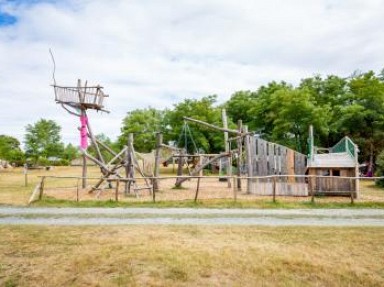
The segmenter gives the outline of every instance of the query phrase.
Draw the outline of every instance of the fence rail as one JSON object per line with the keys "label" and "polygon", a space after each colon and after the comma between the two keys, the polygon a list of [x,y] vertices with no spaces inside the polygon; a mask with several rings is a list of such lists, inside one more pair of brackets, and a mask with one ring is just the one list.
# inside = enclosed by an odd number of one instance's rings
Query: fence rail
{"label": "fence rail", "polygon": [[[257,176],[252,177],[242,176],[187,176],[166,175],[157,177],[153,176],[142,177],[134,179],[130,178],[111,178],[106,181],[109,183],[109,188],[99,189],[96,195],[99,199],[105,198],[108,193],[109,198],[117,201],[122,200],[156,201],[157,199],[162,200],[181,200],[194,199],[195,201],[200,198],[209,199],[230,199],[237,200],[238,198],[251,200],[258,196],[271,197],[274,202],[277,197],[286,198],[290,197],[307,198],[314,202],[316,196],[328,197],[330,195],[348,197],[353,204],[355,199],[359,197],[359,190],[360,182],[368,181],[384,180],[384,177],[374,177],[370,178],[358,177],[348,177],[305,175],[279,175]],[[85,177],[77,176],[39,176],[40,180],[34,189],[30,198],[29,203],[42,199],[44,194],[55,197],[60,198],[67,194],[66,199],[79,201],[85,199],[95,199],[95,195],[88,193],[88,189],[80,189],[81,181]],[[316,188],[316,181],[333,180],[341,182],[333,186],[342,186],[342,182],[349,184],[349,189],[332,190],[328,191],[320,190]],[[134,182],[144,184],[144,180],[152,182],[156,180],[160,182],[160,191],[154,191],[153,186],[144,186],[136,188],[137,194],[126,194],[124,186]],[[174,189],[174,181],[180,178],[184,178],[188,179],[185,183],[186,187],[181,189]],[[101,177],[86,177],[87,180],[96,181]],[[246,184],[252,184],[255,188],[250,190],[245,188]],[[243,181],[243,191],[237,185],[238,181]],[[222,181],[231,181],[231,186],[226,183]],[[190,181],[197,178],[197,183]],[[382,191],[384,201],[384,188]]]}

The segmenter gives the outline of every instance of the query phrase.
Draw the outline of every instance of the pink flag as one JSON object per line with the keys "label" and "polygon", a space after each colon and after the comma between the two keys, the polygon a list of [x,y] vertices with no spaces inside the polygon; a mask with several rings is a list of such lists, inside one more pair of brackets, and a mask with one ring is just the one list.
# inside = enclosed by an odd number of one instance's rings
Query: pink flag
{"label": "pink flag", "polygon": [[80,134],[81,138],[80,143],[80,147],[85,150],[87,149],[88,145],[88,141],[87,132],[88,134],[87,128],[87,124],[88,120],[87,115],[81,115],[80,118],[81,125]]}

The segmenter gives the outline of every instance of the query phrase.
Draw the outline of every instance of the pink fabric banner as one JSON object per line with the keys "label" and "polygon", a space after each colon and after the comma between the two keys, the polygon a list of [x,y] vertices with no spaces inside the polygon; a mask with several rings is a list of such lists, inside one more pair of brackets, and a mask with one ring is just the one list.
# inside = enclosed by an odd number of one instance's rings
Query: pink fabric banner
{"label": "pink fabric banner", "polygon": [[81,139],[80,140],[80,147],[85,150],[87,149],[88,145],[88,138],[87,133],[88,133],[87,129],[87,125],[88,119],[86,115],[81,115],[80,118],[81,126],[80,131],[80,135]]}

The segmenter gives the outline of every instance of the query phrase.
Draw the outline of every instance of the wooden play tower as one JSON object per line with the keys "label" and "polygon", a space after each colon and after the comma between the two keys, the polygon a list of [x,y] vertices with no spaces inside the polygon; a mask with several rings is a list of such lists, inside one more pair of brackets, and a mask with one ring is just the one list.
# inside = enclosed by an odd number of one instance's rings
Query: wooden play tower
{"label": "wooden play tower", "polygon": [[[104,99],[109,96],[103,93],[103,87],[99,85],[93,86],[87,86],[87,81],[83,86],[79,79],[76,87],[70,86],[61,86],[54,84],[55,98],[56,103],[60,104],[66,111],[72,115],[79,117],[81,125],[80,130],[80,146],[83,156],[82,188],[86,188],[87,166],[87,158],[93,161],[101,167],[102,173],[106,175],[109,171],[101,154],[99,146],[100,142],[95,137],[90,124],[87,113],[87,110],[93,110],[107,112],[104,108]],[[92,144],[95,148],[97,154],[97,158],[93,157],[86,152],[88,145],[88,138],[90,139]]]}
{"label": "wooden play tower", "polygon": [[[55,101],[63,107],[69,114],[79,117],[81,125],[80,128],[80,150],[82,154],[82,188],[87,188],[87,160],[91,161],[100,167],[102,176],[89,192],[96,190],[103,191],[102,185],[105,181],[110,188],[111,184],[110,178],[118,179],[116,189],[118,189],[118,182],[121,181],[125,183],[125,192],[127,195],[132,187],[137,197],[137,191],[143,189],[153,189],[146,177],[153,176],[152,171],[148,174],[141,167],[138,160],[135,155],[136,153],[133,146],[133,133],[128,136],[127,144],[120,152],[116,152],[106,144],[96,138],[92,130],[87,113],[88,110],[93,110],[110,113],[104,107],[104,99],[109,96],[103,93],[103,87],[99,85],[93,86],[82,85],[79,79],[76,87],[53,85],[55,93]],[[135,170],[144,178],[145,186],[137,187],[137,179],[135,175]],[[95,157],[87,152],[88,144],[88,138],[95,150]],[[112,159],[107,162],[100,151],[102,148],[111,155]],[[126,170],[124,175],[120,175],[120,169]]]}

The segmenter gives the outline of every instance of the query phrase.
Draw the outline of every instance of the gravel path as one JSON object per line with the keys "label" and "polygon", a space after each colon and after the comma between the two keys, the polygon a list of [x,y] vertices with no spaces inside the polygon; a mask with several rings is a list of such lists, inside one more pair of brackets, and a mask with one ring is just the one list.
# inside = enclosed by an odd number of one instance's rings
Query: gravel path
{"label": "gravel path", "polygon": [[42,208],[0,207],[0,224],[25,225],[99,225],[159,224],[204,225],[260,225],[283,226],[295,225],[308,226],[379,226],[384,227],[384,210],[380,209],[293,209],[289,210],[285,209],[203,209],[181,208],[163,208],[159,209],[153,208]]}

